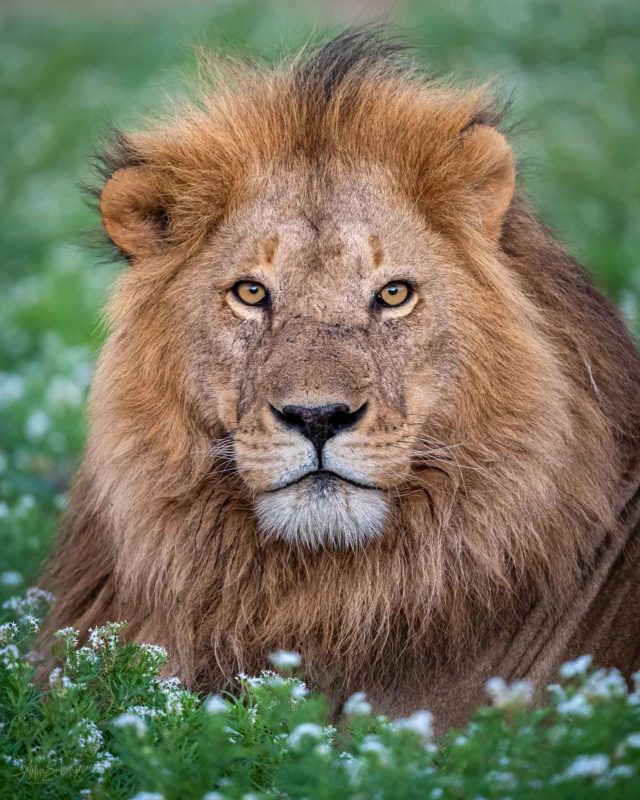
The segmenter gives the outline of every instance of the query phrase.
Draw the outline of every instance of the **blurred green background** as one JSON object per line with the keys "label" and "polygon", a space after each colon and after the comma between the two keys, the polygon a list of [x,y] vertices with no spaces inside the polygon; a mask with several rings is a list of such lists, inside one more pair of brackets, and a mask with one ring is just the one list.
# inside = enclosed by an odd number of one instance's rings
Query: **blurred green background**
{"label": "blurred green background", "polygon": [[[106,264],[87,245],[87,231],[98,221],[84,203],[77,184],[88,177],[91,154],[112,125],[130,126],[166,105],[167,95],[184,94],[195,71],[194,44],[275,60],[311,39],[320,39],[345,27],[350,18],[362,23],[376,13],[366,2],[316,3],[264,1],[160,4],[148,2],[5,3],[0,10],[0,241],[2,257],[0,272],[0,600],[32,583],[47,550],[84,437],[83,405],[95,355],[103,334],[98,315],[119,266]],[[640,4],[635,0],[430,0],[382,9],[389,22],[406,33],[428,70],[483,81],[495,75],[504,98],[513,93],[512,121],[519,123],[515,137],[525,184],[541,216],[596,275],[598,283],[619,303],[631,326],[637,330],[640,287],[640,164],[637,154],[640,111]]]}

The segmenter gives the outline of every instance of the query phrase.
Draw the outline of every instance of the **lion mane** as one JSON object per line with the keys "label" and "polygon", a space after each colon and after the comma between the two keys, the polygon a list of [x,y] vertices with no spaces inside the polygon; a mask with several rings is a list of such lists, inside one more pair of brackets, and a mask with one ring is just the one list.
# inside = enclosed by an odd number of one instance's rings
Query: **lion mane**
{"label": "lion mane", "polygon": [[[108,620],[127,619],[129,638],[165,645],[170,655],[169,669],[191,687],[208,692],[231,687],[236,672],[260,670],[273,650],[290,649],[302,653],[308,681],[340,702],[354,690],[366,689],[381,709],[396,714],[426,702],[448,723],[465,717],[490,674],[545,680],[564,658],[586,649],[628,671],[637,664],[637,550],[640,365],[634,346],[613,306],[595,290],[589,277],[536,219],[514,188],[515,163],[495,101],[485,88],[455,88],[442,81],[424,79],[401,55],[402,48],[377,34],[353,30],[284,66],[263,69],[205,56],[207,77],[199,102],[182,106],[172,119],[114,139],[104,152],[100,207],[106,232],[130,263],[120,278],[108,313],[111,333],[101,355],[90,399],[89,439],[45,583],[57,596],[41,644],[46,647],[55,629],[71,624],[83,632]],[[450,403],[419,420],[419,436],[440,442],[439,457],[416,450],[404,478],[388,494],[389,513],[383,534],[355,547],[304,547],[261,534],[253,504],[255,496],[236,465],[233,431],[225,421],[229,404],[204,404],[198,394],[208,362],[198,317],[203,301],[194,266],[213,233],[275,187],[281,171],[304,177],[305,190],[321,202],[328,175],[380,180],[409,216],[427,225],[451,269],[452,299],[459,307],[448,337],[430,345],[449,366],[442,372],[456,387]],[[360,350],[378,346],[363,334]]]}

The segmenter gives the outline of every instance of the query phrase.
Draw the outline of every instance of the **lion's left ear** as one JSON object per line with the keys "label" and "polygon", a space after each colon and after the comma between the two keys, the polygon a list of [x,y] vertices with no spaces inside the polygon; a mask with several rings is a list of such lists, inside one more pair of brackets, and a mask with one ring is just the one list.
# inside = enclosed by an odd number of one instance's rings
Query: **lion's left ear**
{"label": "lion's left ear", "polygon": [[113,243],[129,258],[138,259],[162,253],[167,238],[169,213],[167,202],[158,177],[149,166],[126,166],[115,171],[102,190],[99,203],[103,226]]}
{"label": "lion's left ear", "polygon": [[512,150],[504,135],[488,125],[477,125],[465,132],[462,139],[463,157],[468,185],[477,203],[478,219],[487,235],[496,241],[500,238],[503,219],[510,205],[515,190],[516,172],[515,158]]}

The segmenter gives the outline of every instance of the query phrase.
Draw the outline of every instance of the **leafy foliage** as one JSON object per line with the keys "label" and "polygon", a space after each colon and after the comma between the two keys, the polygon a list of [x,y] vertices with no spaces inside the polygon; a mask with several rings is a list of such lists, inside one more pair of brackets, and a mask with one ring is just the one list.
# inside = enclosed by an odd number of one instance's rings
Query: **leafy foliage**
{"label": "leafy foliage", "polygon": [[177,679],[159,677],[167,655],[159,646],[122,642],[123,622],[92,630],[87,645],[78,646],[78,633],[69,627],[57,633],[60,664],[49,675],[46,685],[36,684],[28,646],[49,597],[39,589],[5,602],[5,611],[14,618],[0,627],[0,785],[17,797],[165,798],[171,800],[282,798],[482,798],[565,798],[636,797],[640,783],[640,673],[631,693],[617,670],[593,670],[588,656],[562,666],[561,683],[548,688],[543,705],[532,707],[532,688],[523,681],[508,685],[496,678],[486,684],[493,705],[480,709],[464,732],[451,732],[434,744],[431,715],[421,710],[406,719],[392,721],[374,714],[361,692],[346,701],[343,721],[332,725],[327,702],[306,689],[296,654],[276,653],[271,657],[277,671],[264,671],[258,677],[238,676],[237,695],[200,698],[182,688]]}

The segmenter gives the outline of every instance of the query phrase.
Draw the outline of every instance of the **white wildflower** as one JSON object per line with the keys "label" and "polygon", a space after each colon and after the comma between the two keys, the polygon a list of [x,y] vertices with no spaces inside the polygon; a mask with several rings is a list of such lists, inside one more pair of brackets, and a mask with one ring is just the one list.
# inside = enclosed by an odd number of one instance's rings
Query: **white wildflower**
{"label": "white wildflower", "polygon": [[164,711],[144,705],[133,705],[126,708],[127,712],[137,715],[143,718],[147,718],[151,719],[163,715]]}
{"label": "white wildflower", "polygon": [[93,771],[99,775],[103,775],[108,770],[112,768],[117,763],[117,759],[114,755],[107,751],[102,751],[92,766]]}
{"label": "white wildflower", "polygon": [[22,375],[3,372],[0,375],[0,407],[6,407],[22,398],[25,390],[25,381]]}
{"label": "white wildflower", "polygon": [[614,767],[610,770],[608,774],[610,778],[614,779],[621,778],[628,778],[633,777],[636,773],[635,768],[631,765],[620,764]]}
{"label": "white wildflower", "polygon": [[36,602],[40,602],[49,605],[55,600],[55,596],[50,592],[37,587],[30,587],[27,591],[27,598]]}
{"label": "white wildflower", "polygon": [[359,780],[364,764],[362,760],[355,758],[352,754],[345,752],[340,753],[340,758],[348,777],[353,784],[357,784]]}
{"label": "white wildflower", "polygon": [[371,753],[376,754],[384,762],[388,756],[388,749],[376,734],[370,734],[365,736],[359,747],[360,753]]}
{"label": "white wildflower", "polygon": [[170,715],[178,715],[182,714],[183,710],[183,704],[181,695],[178,693],[168,693],[166,700],[166,712]]}
{"label": "white wildflower", "polygon": [[[4,501],[0,501],[0,519],[4,519],[8,518],[10,514],[10,510],[8,504]],[[8,572],[2,574],[9,575],[13,575],[11,574],[19,575],[19,573],[14,573]],[[5,585],[16,585],[9,582]]]}
{"label": "white wildflower", "polygon": [[168,697],[178,694],[182,691],[182,685],[179,678],[175,676],[161,679],[156,679],[157,686],[164,695]]}
{"label": "white wildflower", "polygon": [[264,686],[271,687],[288,685],[292,679],[288,677],[284,677],[278,673],[272,670],[262,670],[258,676],[249,676],[244,673],[239,673],[237,677],[239,681],[253,688]]}
{"label": "white wildflower", "polygon": [[323,739],[325,735],[324,729],[319,724],[307,722],[309,723],[300,723],[288,736],[288,744],[293,747],[297,747],[303,739],[307,737],[318,740]]}
{"label": "white wildflower", "polygon": [[171,677],[160,679],[160,685],[169,690],[174,690],[179,689],[183,686],[180,680],[177,676],[171,676]]}
{"label": "white wildflower", "polygon": [[406,718],[393,721],[392,725],[395,729],[412,731],[426,741],[431,741],[433,734],[433,717],[430,712],[423,710],[419,710]]}
{"label": "white wildflower", "polygon": [[23,600],[23,598],[16,596],[12,596],[3,602],[2,607],[3,609],[12,611],[16,612],[20,609],[20,604]]}
{"label": "white wildflower", "polygon": [[238,731],[229,726],[224,726],[223,729],[228,735],[227,739],[230,743],[234,744],[238,742],[240,735]]}
{"label": "white wildflower", "polygon": [[89,629],[89,641],[92,647],[96,649],[100,649],[104,644],[101,629]]}
{"label": "white wildflower", "polygon": [[269,659],[275,668],[279,670],[292,670],[300,667],[302,663],[302,658],[300,654],[295,652],[281,650],[270,654]]}
{"label": "white wildflower", "polygon": [[326,725],[323,730],[326,738],[329,743],[333,743],[335,736],[337,732],[337,728],[332,725]]}
{"label": "white wildflower", "polygon": [[8,622],[0,625],[0,645],[3,645],[9,642],[18,634],[19,630],[18,625],[14,622]]}
{"label": "white wildflower", "polygon": [[38,587],[30,587],[27,591],[27,598],[33,598],[36,602],[45,604],[46,605],[50,605],[55,600],[55,596],[51,592],[42,589]]}
{"label": "white wildflower", "polygon": [[553,701],[557,702],[561,702],[567,698],[567,693],[563,686],[554,682],[553,684],[550,684],[546,687]]}
{"label": "white wildflower", "polygon": [[120,623],[111,622],[103,626],[89,629],[89,644],[96,650],[107,649],[113,651],[118,644],[121,632],[125,629],[127,623],[119,622]]}
{"label": "white wildflower", "polygon": [[533,698],[533,687],[529,682],[522,680],[515,681],[511,684],[507,684],[502,677],[492,677],[485,683],[485,689],[491,698],[493,706],[497,708],[513,708],[524,707],[530,704]]}
{"label": "white wildflower", "polygon": [[614,755],[615,759],[619,760],[623,759],[626,753],[627,749],[640,749],[640,733],[631,733],[619,742],[615,750]]}
{"label": "white wildflower", "polygon": [[25,427],[25,432],[28,439],[33,440],[41,439],[51,429],[51,421],[47,414],[43,411],[39,409],[32,412],[28,418]]}
{"label": "white wildflower", "polygon": [[97,751],[103,743],[103,735],[94,722],[85,718],[79,722],[75,727],[74,731],[78,738],[78,744],[81,749]]}
{"label": "white wildflower", "polygon": [[52,689],[65,690],[74,688],[75,684],[65,675],[63,673],[61,667],[55,667],[49,675],[49,683]]}
{"label": "white wildflower", "polygon": [[95,665],[99,660],[99,656],[91,647],[84,646],[77,649],[75,653],[75,657],[78,665],[87,666]]}
{"label": "white wildflower", "polygon": [[65,641],[68,645],[73,647],[77,644],[79,637],[79,631],[72,627],[65,627],[55,632],[55,637],[59,638]]}
{"label": "white wildflower", "polygon": [[139,715],[128,712],[124,712],[115,718],[112,723],[115,727],[124,728],[132,728],[138,736],[143,737],[147,730],[146,723]]}
{"label": "white wildflower", "polygon": [[168,654],[166,649],[160,645],[144,643],[140,645],[141,650],[148,656],[152,664],[155,668],[163,666],[168,661]]}
{"label": "white wildflower", "polygon": [[571,697],[557,704],[557,710],[562,714],[579,717],[588,717],[592,714],[593,709],[583,694],[579,692]]}
{"label": "white wildflower", "polygon": [[509,771],[502,772],[495,770],[487,772],[486,777],[487,781],[495,787],[507,789],[515,788],[517,781],[515,775]]}
{"label": "white wildflower", "polygon": [[640,749],[640,733],[633,733],[626,736],[625,742],[627,746],[633,749]]}
{"label": "white wildflower", "polygon": [[609,669],[599,669],[588,677],[583,686],[582,690],[588,699],[609,699],[613,697],[624,697],[627,693],[627,685],[619,670],[613,668]]}
{"label": "white wildflower", "polygon": [[156,792],[140,791],[130,798],[130,800],[164,800],[164,796],[160,793]]}
{"label": "white wildflower", "polygon": [[565,662],[560,668],[560,674],[562,678],[569,679],[581,675],[587,672],[592,663],[592,655],[582,655],[572,661]]}
{"label": "white wildflower", "polygon": [[345,703],[343,709],[345,715],[350,716],[365,716],[371,714],[372,710],[371,704],[366,700],[366,696],[364,692],[356,692],[349,697]]}
{"label": "white wildflower", "polygon": [[2,756],[5,762],[15,767],[23,767],[24,763],[22,759],[10,756],[6,754]]}
{"label": "white wildflower", "polygon": [[306,685],[301,681],[296,680],[292,681],[291,688],[291,697],[294,702],[302,699],[308,695],[308,689]]}
{"label": "white wildflower", "polygon": [[1,648],[0,649],[0,662],[10,669],[14,668],[19,659],[19,653],[18,649],[15,645],[10,643]]}
{"label": "white wildflower", "polygon": [[226,800],[226,796],[221,793],[216,791],[210,791],[212,792],[207,792],[203,795],[202,800]]}
{"label": "white wildflower", "polygon": [[29,627],[31,633],[37,633],[39,630],[39,625],[40,625],[39,621],[36,617],[31,614],[27,614],[24,618],[24,622],[26,622]]}
{"label": "white wildflower", "polygon": [[204,709],[207,713],[214,714],[227,713],[230,709],[229,703],[222,698],[219,694],[213,694],[206,699],[204,703]]}
{"label": "white wildflower", "polygon": [[20,621],[25,621],[26,616],[33,613],[50,604],[54,598],[52,594],[37,587],[30,587],[26,592],[24,596],[12,596],[3,603],[2,608],[8,610],[13,611]]}
{"label": "white wildflower", "polygon": [[434,787],[436,788],[432,789],[429,795],[430,800],[439,800],[443,797],[444,793],[443,789],[439,787]]}
{"label": "white wildflower", "polygon": [[603,754],[597,754],[593,755],[582,755],[577,757],[567,768],[563,774],[564,779],[568,779],[586,777],[598,777],[604,774],[608,770],[610,761],[608,756]]}
{"label": "white wildflower", "polygon": [[36,505],[35,498],[30,494],[25,494],[20,496],[14,509],[14,513],[17,517],[24,518],[34,509]]}
{"label": "white wildflower", "polygon": [[[1,573],[0,574],[0,583],[8,587],[16,587],[23,583],[23,577],[21,573],[17,571],[6,571]],[[3,515],[1,506],[7,506],[7,516],[8,514],[8,506],[4,503],[0,503],[0,519]]]}

